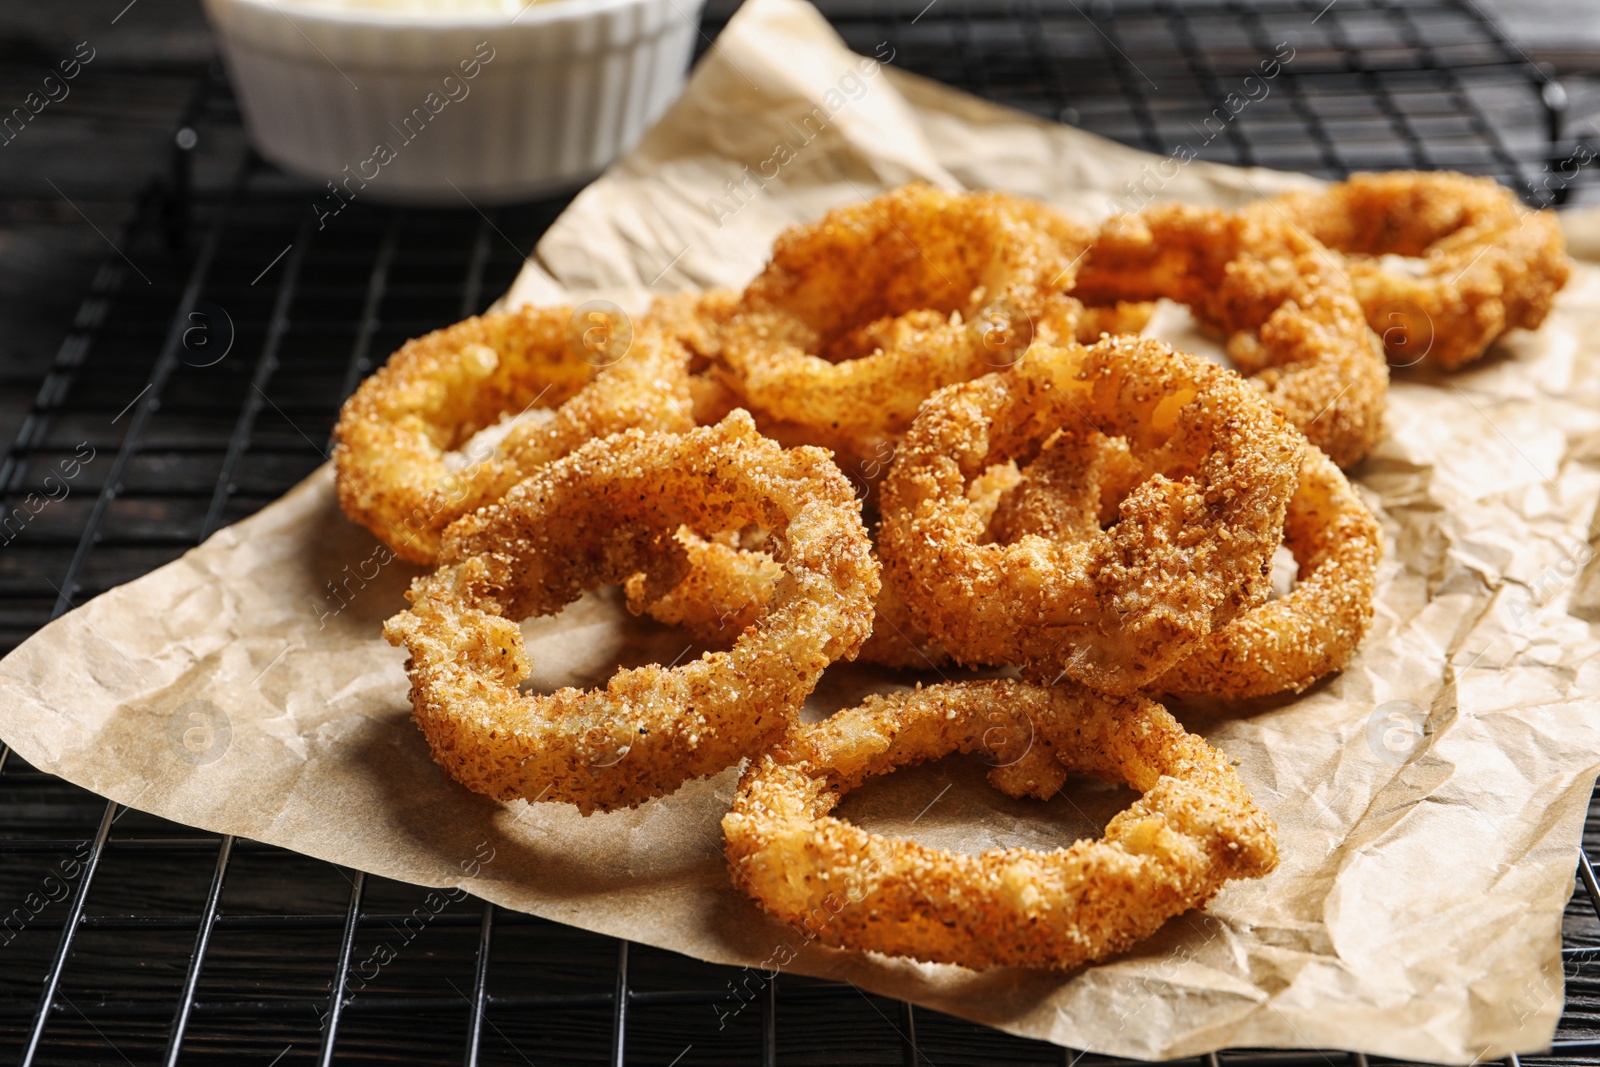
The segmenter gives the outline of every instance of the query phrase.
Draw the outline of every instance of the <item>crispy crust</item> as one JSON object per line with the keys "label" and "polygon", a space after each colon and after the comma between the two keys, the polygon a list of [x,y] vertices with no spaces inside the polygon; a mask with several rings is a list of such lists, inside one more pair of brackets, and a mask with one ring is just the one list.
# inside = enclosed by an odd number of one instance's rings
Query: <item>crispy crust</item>
{"label": "crispy crust", "polygon": [[652,305],[649,315],[664,331],[688,348],[692,358],[691,371],[698,375],[705,371],[720,349],[720,334],[738,305],[740,294],[738,290],[720,289],[688,290],[658,298]]}
{"label": "crispy crust", "polygon": [[[1190,654],[1149,686],[1149,692],[1180,698],[1203,696],[1233,699],[1301,691],[1322,677],[1345,667],[1370,625],[1382,542],[1381,526],[1338,468],[1319,450],[1308,448],[1286,515],[1282,540],[1300,566],[1296,585],[1287,595],[1248,610],[1202,640]],[[989,526],[989,537],[1003,544],[1029,534],[1055,539],[1089,537],[1115,514],[1116,505],[1145,474],[1122,441],[1101,436],[1081,438],[1060,435],[1022,473],[1022,480],[1004,496]],[[1050,682],[1054,668],[1024,672],[1039,681]]]}
{"label": "crispy crust", "polygon": [[[472,318],[406,343],[345,402],[335,433],[334,457],[341,508],[407,560],[428,564],[437,557],[441,533],[454,520],[500,498],[520,478],[591,439],[630,428],[677,431],[693,426],[689,344],[703,338],[726,295],[706,294],[703,315],[699,294],[667,299],[638,321],[602,323],[611,345],[585,347],[583,329],[572,308],[521,309]],[[533,407],[555,410],[552,419],[518,425],[491,451],[454,469],[448,456],[480,430]]]}
{"label": "crispy crust", "polygon": [[1083,434],[1057,434],[1047,441],[1033,461],[1018,473],[1018,479],[1001,494],[986,528],[985,541],[1007,545],[1029,534],[1053,540],[1079,540],[1092,537],[1116,521],[1118,506],[1149,474],[1131,452],[1126,440],[1094,432]]}
{"label": "crispy crust", "polygon": [[710,646],[726,647],[749,626],[756,624],[773,597],[784,570],[768,551],[744,548],[728,535],[707,537],[685,527],[676,533],[686,557],[689,573],[662,595],[655,576],[639,572],[623,583],[628,610],[636,615],[646,613],[663,624],[682,627]]}
{"label": "crispy crust", "polygon": [[404,559],[428,563],[437,555],[439,535],[453,519],[497,498],[518,479],[519,470],[511,459],[491,454],[460,473],[451,470],[445,458],[478,431],[519,410],[556,407],[580,393],[596,369],[565,343],[565,331],[571,308],[525,309],[476,317],[407,342],[345,402],[334,432],[338,496],[345,515],[369,529]]}
{"label": "crispy crust", "polygon": [[1285,596],[1252,609],[1201,641],[1191,654],[1156,682],[1152,690],[1177,697],[1203,696],[1240,698],[1303,690],[1322,677],[1345,666],[1367,632],[1373,616],[1378,564],[1382,555],[1382,530],[1377,520],[1337,467],[1318,450],[1308,449],[1297,488],[1287,508],[1283,539],[1300,567],[1295,587]]}
{"label": "crispy crust", "polygon": [[[748,626],[756,622],[773,595],[783,570],[765,551],[744,549],[685,530],[678,532],[689,562],[689,572],[678,584],[652,601],[652,576],[642,573],[632,576],[625,585],[628,609],[635,614],[647,613],[659,622],[682,627],[710,646],[725,647]],[[895,588],[885,581],[877,595],[871,632],[856,657],[860,662],[902,669],[936,669],[951,662],[949,656],[915,621]]]}
{"label": "crispy crust", "polygon": [[[1268,571],[1305,443],[1237,374],[1152,340],[1107,338],[1091,348],[1036,348],[1013,370],[944,389],[929,400],[906,436],[884,487],[879,549],[887,580],[898,588],[913,616],[959,663],[1057,664],[1065,675],[1105,692],[1133,693],[1169,669],[1207,634],[1266,596]],[[1030,535],[1009,546],[982,542],[989,515],[967,498],[968,482],[998,462],[1027,461],[1055,432],[1123,437],[1150,475],[1120,504],[1116,524],[1085,539],[1065,543]]]}
{"label": "crispy crust", "polygon": [[[1572,269],[1555,212],[1528,209],[1495,180],[1452,173],[1393,172],[1357,175],[1318,192],[1295,192],[1280,198],[1277,206],[1315,239],[1339,253],[1372,329],[1381,336],[1397,366],[1426,361],[1453,370],[1480,357],[1493,341],[1512,327],[1535,329],[1541,324]],[[1420,277],[1390,269],[1380,258],[1389,254],[1421,259]]]}
{"label": "crispy crust", "polygon": [[[1166,919],[1207,902],[1230,879],[1263,876],[1278,864],[1273,822],[1252,800],[1222,754],[1182,728],[1161,706],[1139,698],[1106,697],[1072,686],[1038,687],[1011,680],[940,685],[874,698],[812,726],[800,725],[747,769],[723,825],[734,881],[773,914],[826,944],[980,968],[1000,965],[1065,969],[1119,952],[1155,931]],[[1047,797],[1060,787],[1068,769],[1126,782],[1144,795],[1107,825],[1104,837],[1048,852],[1011,847],[963,856],[873,834],[831,815],[842,795],[868,777],[956,752],[990,751],[1005,758],[990,780],[1010,794]]]}
{"label": "crispy crust", "polygon": [[1239,371],[1302,431],[1344,468],[1364,457],[1379,435],[1387,391],[1388,368],[1338,258],[1288,221],[1273,204],[1263,202],[1234,212],[1180,205],[1160,205],[1106,222],[1079,268],[1075,295],[1090,303],[1163,297],[1183,303],[1203,322],[1229,335],[1228,351]]}
{"label": "crispy crust", "polygon": [[1010,364],[1034,341],[1068,342],[1084,331],[1142,326],[1149,309],[1123,308],[1086,317],[1081,304],[1067,294],[1075,261],[1094,231],[1036,203],[1000,193],[954,194],[916,183],[829,213],[815,224],[791,228],[778,238],[768,267],[748,287],[722,334],[719,359],[730,387],[763,421],[793,424],[851,459],[867,456],[907,428],[921,400],[941,386],[973,378]]}
{"label": "crispy crust", "polygon": [[[637,574],[625,585],[629,610],[636,614],[647,612],[658,621],[686,628],[707,644],[723,646],[754,621],[770,598],[781,570],[767,553],[733,544],[730,539],[708,539],[685,529],[677,534],[689,557],[690,573],[676,586],[654,601],[648,600],[652,588],[649,575]],[[900,669],[938,669],[951,663],[948,653],[916,622],[897,590],[885,580],[877,597],[872,632],[856,657],[860,662]],[[986,514],[1020,478],[1014,465],[996,466],[974,480],[967,493],[974,506]]]}
{"label": "crispy crust", "polygon": [[[503,500],[457,522],[445,535],[439,570],[412,583],[410,608],[387,621],[384,637],[407,648],[413,710],[437,760],[463,785],[494,797],[567,801],[586,813],[636,805],[694,778],[712,774],[771,743],[789,724],[828,663],[854,654],[868,633],[879,573],[849,485],[819,448],[782,449],[757,433],[748,415],[738,411],[720,424],[679,435],[633,431],[588,443],[513,487]],[[758,625],[746,630],[730,649],[672,669],[651,666],[617,672],[604,690],[562,689],[546,696],[521,694],[517,686],[532,673],[516,619],[555,612],[594,586],[619,582],[640,571],[680,577],[686,564],[676,532],[682,525],[719,531],[750,524],[774,528],[783,539],[783,575]]]}

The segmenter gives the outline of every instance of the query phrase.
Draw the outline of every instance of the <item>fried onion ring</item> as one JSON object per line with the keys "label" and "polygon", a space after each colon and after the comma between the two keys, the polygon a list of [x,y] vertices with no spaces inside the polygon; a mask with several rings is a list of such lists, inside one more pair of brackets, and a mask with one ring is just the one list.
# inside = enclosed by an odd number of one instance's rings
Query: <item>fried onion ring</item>
{"label": "fried onion ring", "polygon": [[[648,319],[600,324],[608,340],[598,347],[573,340],[573,308],[523,309],[477,316],[406,343],[345,402],[334,434],[339,503],[347,516],[369,529],[405,560],[426,563],[436,558],[442,533],[453,520],[501,497],[520,478],[592,438],[630,428],[683,431],[692,425],[687,351]],[[455,468],[449,456],[485,427],[533,408],[555,409],[553,417],[517,424],[493,451]]]}
{"label": "fried onion ring", "polygon": [[[1382,542],[1381,526],[1344,475],[1319,449],[1306,449],[1297,487],[1287,508],[1282,541],[1300,566],[1295,585],[1286,595],[1250,609],[1207,637],[1184,659],[1148,687],[1148,691],[1182,699],[1201,696],[1234,699],[1300,691],[1347,664],[1370,625]],[[1113,516],[1119,502],[1144,474],[1120,439],[1060,436],[1047,445],[997,507],[988,534],[1001,544],[1029,534],[1055,539],[1089,537]],[[1024,673],[1047,684],[1054,668]]]}
{"label": "fried onion ring", "polygon": [[1141,328],[1149,309],[1126,307],[1086,316],[1080,302],[1068,296],[1075,260],[1093,237],[1093,230],[1034,202],[1000,193],[950,193],[917,183],[829,213],[815,224],[792,228],[778,237],[769,264],[745,291],[721,336],[720,360],[731,388],[770,434],[769,422],[792,424],[849,459],[872,455],[879,444],[905,431],[922,400],[943,385],[964,381],[1013,363],[1033,341],[1070,342],[1083,330]]}
{"label": "fried onion ring", "polygon": [[1233,212],[1182,205],[1162,205],[1107,220],[1079,268],[1075,295],[1090,303],[1167,298],[1186,304],[1200,321],[1228,334],[1227,350],[1236,367],[1313,442],[1346,468],[1366,454],[1380,433],[1389,377],[1386,362],[1336,257],[1287,221],[1272,204],[1261,203]]}
{"label": "fried onion ring", "polygon": [[[981,968],[998,965],[1066,969],[1124,950],[1189,908],[1203,906],[1230,879],[1260,877],[1276,867],[1275,825],[1253,802],[1224,755],[1184,729],[1161,707],[1145,699],[1107,697],[1073,686],[1041,687],[1001,680],[941,685],[875,698],[814,725],[800,725],[746,770],[723,824],[734,881],[768,911],[827,945]],[[1127,783],[1144,795],[1107,824],[1103,838],[1047,852],[1011,847],[965,856],[873,834],[831,814],[843,794],[870,777],[947,755],[989,749],[996,738],[1031,738],[1031,747],[989,777],[1010,795],[1048,797],[1062,785],[1067,769]]]}
{"label": "fried onion ring", "polygon": [[[410,608],[387,621],[385,638],[407,649],[413,711],[436,759],[461,785],[499,799],[557,800],[576,804],[583,813],[635,806],[691,779],[715,773],[772,742],[789,724],[828,663],[854,654],[866,636],[880,579],[850,486],[821,449],[783,449],[758,434],[747,414],[738,411],[719,424],[678,435],[632,431],[588,443],[512,487],[503,500],[458,521],[445,534],[438,571],[413,581]],[[678,528],[738,529],[749,523],[774,529],[782,540],[783,575],[757,625],[746,630],[730,649],[669,670],[655,665],[617,672],[603,690],[562,689],[545,696],[518,692],[532,670],[516,620],[555,612],[595,586],[623,581],[637,572],[672,573],[664,558],[685,567]]]}
{"label": "fried onion ring", "polygon": [[[1358,175],[1320,191],[1293,192],[1278,199],[1279,208],[1318,241],[1340,254],[1372,329],[1380,335],[1398,366],[1426,361],[1447,369],[1456,369],[1480,357],[1497,338],[1513,327],[1535,329],[1541,324],[1571,273],[1563,236],[1554,211],[1527,209],[1512,192],[1491,179],[1454,173],[1396,172]],[[1382,256],[1410,257],[1421,261],[1415,273],[1390,267]]]}
{"label": "fried onion ring", "polygon": [[[927,402],[903,441],[884,488],[879,550],[886,572],[917,620],[959,663],[1058,663],[1065,675],[1105,692],[1133,693],[1170,668],[1206,635],[1265,597],[1270,564],[1303,452],[1304,440],[1242,379],[1221,367],[1151,340],[1121,336],[1084,349],[1035,346],[1016,368],[942,390]],[[1149,475],[1118,506],[1119,521],[1091,538],[1063,543],[1028,535],[1012,545],[981,544],[988,517],[967,498],[968,482],[998,462],[1029,460],[1054,433],[1123,436]]]}

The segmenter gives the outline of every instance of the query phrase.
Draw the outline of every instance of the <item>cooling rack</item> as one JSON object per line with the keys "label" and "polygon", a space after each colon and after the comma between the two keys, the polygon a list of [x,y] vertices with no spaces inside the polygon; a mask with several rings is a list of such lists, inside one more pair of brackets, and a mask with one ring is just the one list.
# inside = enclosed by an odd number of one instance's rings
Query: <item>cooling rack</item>
{"label": "cooling rack", "polygon": [[[774,982],[464,899],[439,902],[426,891],[257,844],[188,829],[112,804],[36,770],[0,748],[0,1060],[44,1063],[391,1064],[1105,1064],[1107,1059],[1024,1040],[843,985],[785,975]],[[274,499],[323,462],[340,401],[403,340],[480,310],[507,285],[563,198],[492,210],[399,210],[358,202],[320,231],[310,206],[316,191],[248,154],[224,76],[215,66],[200,78],[174,141],[168,177],[147,190],[98,271],[0,467],[0,652],[80,602],[149,571]],[[1470,2],[1167,3],[918,1],[908,5],[823,5],[851,46],[914,72],[1165,155],[1184,143],[1200,158],[1341,176],[1353,170],[1435,166],[1493,175],[1537,205],[1582,198],[1588,176],[1562,177],[1579,144],[1566,134],[1565,94]],[[1571,1064],[1600,1061],[1600,892],[1588,857],[1599,823],[1592,812],[1565,926],[1566,1009],[1553,1053],[1528,1062]],[[1205,1067],[1368,1063],[1358,1053],[1237,1050],[1203,1058]],[[1270,57],[1279,61],[1268,92],[1220,115],[1215,109]],[[709,43],[730,12],[714,2],[702,26]],[[44,481],[72,468],[65,495]],[[49,504],[33,512],[26,497],[47,490]]]}

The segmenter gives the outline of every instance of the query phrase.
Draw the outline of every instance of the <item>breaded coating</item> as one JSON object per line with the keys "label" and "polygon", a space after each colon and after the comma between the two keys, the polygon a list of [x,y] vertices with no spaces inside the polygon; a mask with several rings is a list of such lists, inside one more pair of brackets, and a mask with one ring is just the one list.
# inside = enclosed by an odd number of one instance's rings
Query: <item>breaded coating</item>
{"label": "breaded coating", "polygon": [[1227,350],[1239,371],[1301,430],[1343,468],[1363,458],[1380,435],[1389,374],[1380,344],[1369,327],[1339,258],[1295,226],[1271,203],[1258,203],[1234,212],[1183,205],[1162,205],[1107,220],[1079,267],[1075,295],[1090,303],[1164,297],[1187,305],[1198,320],[1228,335]]}
{"label": "breaded coating", "polygon": [[[649,320],[588,323],[575,319],[572,308],[521,309],[472,318],[406,343],[345,402],[335,432],[337,487],[342,510],[409,561],[427,563],[436,559],[443,530],[455,519],[500,498],[517,480],[595,437],[627,429],[684,430],[692,426],[688,350]],[[478,431],[533,408],[554,409],[553,418],[519,424],[492,450],[453,466],[446,454],[462,447]]]}
{"label": "breaded coating", "polygon": [[1069,295],[1076,260],[1092,238],[1094,230],[1032,201],[1000,193],[951,193],[917,183],[829,213],[816,223],[792,228],[777,238],[768,267],[748,286],[722,334],[719,361],[729,386],[766,427],[773,420],[817,433],[848,462],[867,456],[905,430],[922,400],[943,385],[965,381],[1015,362],[1032,342],[1073,342],[1082,331],[1143,327],[1149,308],[1120,308],[1086,316],[1081,303]]}
{"label": "breaded coating", "polygon": [[[879,573],[849,484],[820,448],[783,449],[758,434],[748,414],[738,410],[720,424],[678,435],[634,430],[590,442],[514,486],[501,501],[462,519],[446,531],[437,572],[416,579],[408,595],[412,607],[386,622],[385,638],[407,649],[413,711],[437,761],[461,784],[496,798],[565,801],[587,813],[637,805],[694,778],[714,774],[771,743],[788,726],[829,662],[856,654],[870,627]],[[738,529],[748,524],[770,528],[781,538],[783,574],[758,622],[744,631],[732,648],[668,670],[654,665],[617,672],[603,690],[562,689],[548,695],[524,694],[517,688],[532,673],[517,620],[556,612],[589,589],[645,572],[676,583],[688,566],[678,529]]]}
{"label": "breaded coating", "polygon": [[708,538],[686,527],[677,532],[689,567],[687,575],[663,595],[648,599],[660,590],[650,574],[635,574],[624,585],[628,610],[636,615],[647,613],[659,622],[684,628],[706,643],[725,647],[757,621],[765,611],[783,575],[783,568],[768,552],[743,548],[723,530]]}
{"label": "breaded coating", "polygon": [[1373,616],[1378,564],[1384,548],[1380,523],[1336,466],[1319,450],[1308,448],[1297,488],[1288,505],[1282,540],[1300,566],[1294,588],[1285,596],[1251,609],[1207,637],[1185,658],[1150,687],[1153,692],[1179,697],[1203,696],[1238,698],[1302,691],[1323,676],[1345,667],[1366,633]]}
{"label": "breaded coating", "polygon": [[489,455],[462,472],[451,471],[445,455],[506,415],[533,408],[554,409],[581,392],[596,369],[565,342],[571,308],[525,309],[476,317],[407,342],[345,402],[334,432],[338,495],[343,512],[411,562],[431,562],[437,553],[439,536],[451,520],[501,496],[521,475],[509,457]]}
{"label": "breaded coating", "polygon": [[[814,725],[796,725],[775,749],[755,760],[745,773],[723,824],[734,881],[767,910],[823,944],[980,968],[998,966],[1066,969],[1122,951],[1187,909],[1204,905],[1230,879],[1263,876],[1277,865],[1274,821],[1257,807],[1223,755],[1147,699],[1108,697],[1070,685],[1044,687],[999,680],[938,685],[869,700]],[[1127,783],[1144,795],[1108,823],[1103,837],[1047,852],[1011,847],[966,856],[874,834],[831,815],[843,794],[871,777],[956,752],[981,751],[1000,761],[989,780],[1012,795],[1048,797],[1063,785],[1067,769]]]}
{"label": "breaded coating", "polygon": [[[1183,698],[1201,696],[1233,699],[1301,691],[1319,679],[1346,666],[1372,620],[1378,564],[1382,554],[1382,527],[1340,470],[1313,445],[1306,450],[1296,489],[1287,506],[1282,542],[1300,566],[1296,582],[1289,594],[1243,612],[1222,628],[1205,637],[1189,655],[1147,687],[1147,692]],[[1059,434],[1021,474],[1021,481],[1004,496],[988,528],[990,538],[1005,545],[1030,534],[1057,540],[1089,537],[1113,520],[1119,503],[1145,475],[1122,439]],[[1047,683],[1055,676],[1053,666],[1026,670],[1031,679]]]}
{"label": "breaded coating", "polygon": [[1000,496],[986,528],[985,541],[1008,545],[1029,534],[1055,540],[1077,540],[1092,537],[1116,521],[1118,506],[1149,474],[1134,456],[1125,439],[1091,432],[1053,435]]}
{"label": "breaded coating", "polygon": [[[690,530],[678,532],[689,558],[691,571],[678,585],[653,602],[647,601],[648,575],[635,575],[626,585],[629,609],[636,614],[646,611],[658,621],[684,627],[708,644],[725,645],[757,618],[771,596],[781,570],[767,553],[740,548],[724,539],[708,539]],[[919,625],[892,584],[884,580],[876,602],[872,632],[858,654],[857,661],[899,669],[925,670],[942,668],[951,662],[949,655]],[[1014,465],[997,466],[974,480],[968,490],[969,501],[984,514],[992,510],[1005,490],[1018,482],[1019,475]]]}
{"label": "breaded coating", "polygon": [[[904,598],[913,616],[958,662],[1056,665],[1064,675],[1104,692],[1134,693],[1170,668],[1208,634],[1266,597],[1267,577],[1306,443],[1243,379],[1221,367],[1152,340],[1123,337],[1071,348],[1035,347],[1017,368],[944,389],[927,402],[903,442],[884,488],[879,550],[887,578]],[[1026,535],[1013,544],[984,543],[989,516],[967,499],[968,482],[998,462],[1027,461],[1056,433],[1121,436],[1149,475],[1119,504],[1117,522],[1087,538],[1067,542]]]}
{"label": "breaded coating", "polygon": [[[1512,192],[1492,179],[1447,172],[1394,172],[1356,175],[1319,192],[1295,192],[1279,198],[1276,205],[1310,235],[1340,255],[1371,328],[1382,338],[1396,366],[1424,362],[1454,370],[1480,357],[1497,338],[1513,327],[1535,329],[1541,324],[1572,270],[1555,212],[1527,209]],[[1421,260],[1414,273],[1395,268],[1381,259],[1392,254]]]}

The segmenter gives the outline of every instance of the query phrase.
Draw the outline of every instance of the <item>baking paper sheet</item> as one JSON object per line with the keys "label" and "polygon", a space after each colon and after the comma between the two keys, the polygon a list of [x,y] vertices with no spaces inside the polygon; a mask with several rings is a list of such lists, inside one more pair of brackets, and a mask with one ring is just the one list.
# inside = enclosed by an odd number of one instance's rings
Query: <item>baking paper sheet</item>
{"label": "baking paper sheet", "polygon": [[[110,798],[183,823],[255,839],[422,886],[460,886],[496,904],[750,970],[742,985],[758,990],[775,963],[1064,1045],[1140,1057],[1170,1057],[1234,1046],[1336,1047],[1421,1060],[1465,1062],[1546,1047],[1563,1001],[1559,930],[1600,747],[1594,695],[1600,691],[1600,578],[1590,545],[1600,493],[1600,270],[1582,263],[1543,330],[1511,336],[1490,358],[1448,378],[1410,370],[1395,375],[1385,440],[1356,472],[1390,539],[1375,626],[1350,668],[1298,698],[1175,711],[1238,760],[1243,778],[1281,827],[1282,866],[1265,880],[1229,886],[1206,912],[1181,916],[1125,956],[1068,974],[967,970],[826,950],[765,917],[729,883],[718,830],[735,779],[732,771],[631,811],[583,819],[564,805],[497,804],[454,785],[433,763],[409,719],[401,655],[378,636],[413,573],[339,515],[326,467],[270,506],[178,560],[55,621],[0,663],[0,736],[30,763]],[[547,235],[509,298],[550,301],[603,289],[637,305],[646,290],[744,282],[781,227],[911,179],[1022,192],[1096,218],[1140,197],[1230,204],[1308,179],[1158,158],[996,107],[897,71],[888,45],[865,57],[847,52],[815,11],[797,0],[751,0],[707,55],[684,96],[636,151],[583,193]],[[1046,805],[1001,798],[969,763],[946,761],[870,784],[844,810],[873,828],[965,850],[1011,842],[1050,847],[1091,832],[1128,798],[1123,789],[1082,786]],[[596,595],[527,628],[540,685],[600,683],[617,663],[678,656],[678,634],[628,617],[612,596]],[[842,667],[830,671],[809,709],[818,715],[917,676]],[[1600,223],[1571,218],[1575,251],[1600,247]],[[743,1003],[732,996],[704,1019],[712,1032]],[[1185,338],[1184,315],[1163,312],[1161,332]]]}

